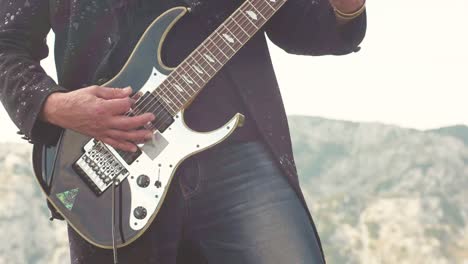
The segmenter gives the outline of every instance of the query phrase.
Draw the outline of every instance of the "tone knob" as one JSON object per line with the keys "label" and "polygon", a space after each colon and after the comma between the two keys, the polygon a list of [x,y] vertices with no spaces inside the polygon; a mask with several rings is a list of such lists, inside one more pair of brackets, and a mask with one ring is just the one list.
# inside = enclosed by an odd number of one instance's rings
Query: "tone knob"
{"label": "tone knob", "polygon": [[147,187],[150,183],[150,180],[149,176],[145,175],[140,175],[137,179],[137,185],[143,188]]}
{"label": "tone knob", "polygon": [[135,218],[139,219],[141,220],[145,218],[147,214],[147,212],[145,208],[141,206],[140,206],[136,208],[135,208],[133,213]]}

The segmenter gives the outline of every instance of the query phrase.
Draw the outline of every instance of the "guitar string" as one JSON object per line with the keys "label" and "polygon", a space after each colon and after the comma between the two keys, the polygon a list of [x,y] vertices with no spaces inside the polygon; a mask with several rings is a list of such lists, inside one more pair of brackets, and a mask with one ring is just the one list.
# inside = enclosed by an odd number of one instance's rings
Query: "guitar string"
{"label": "guitar string", "polygon": [[[234,50],[234,48],[221,38],[220,33],[222,32],[221,28],[231,25],[238,21],[232,21],[237,19],[241,14],[242,10],[243,6],[238,8],[241,12],[235,12],[210,35],[200,46],[205,46],[205,50],[209,48],[210,44],[208,42],[210,41],[214,44],[210,45],[217,47],[217,49],[210,49],[217,52],[218,54],[210,53],[217,58],[222,54],[226,57],[226,62],[219,62],[221,67],[218,67],[214,73],[213,76],[225,65],[237,52],[256,32],[259,27],[263,26],[268,20],[259,12],[264,19],[258,27],[255,22],[248,19],[244,13],[242,17],[245,18],[241,21],[242,25],[237,25],[242,28],[238,28],[229,32],[235,36],[238,35],[240,31],[245,30],[249,31],[253,29],[253,32],[249,34],[246,34],[247,38],[241,45],[240,47],[228,56],[224,55],[223,49],[229,48]],[[249,0],[243,3],[246,5],[251,5],[254,9],[258,11],[259,9],[263,12],[265,9],[265,7],[269,7],[271,14],[266,14],[267,18],[271,16],[278,10],[274,8],[266,2],[260,2],[260,6],[256,7]],[[192,58],[194,60],[196,57],[198,61],[201,53],[197,52],[197,57],[193,56],[189,56],[179,65],[182,66],[175,69],[176,73],[174,74],[183,79],[187,84],[187,85],[183,91],[187,91],[187,87],[193,90],[189,83],[185,80],[177,70],[178,69],[183,69],[187,74],[187,69],[186,71],[183,64],[188,65],[188,59]],[[161,125],[160,122],[164,123],[168,121],[171,117],[162,120],[158,120],[155,124],[150,125],[149,130]],[[141,107],[139,112],[142,112],[146,110],[150,110],[158,102],[155,102],[148,106],[147,105],[142,108]],[[193,75],[188,74],[190,78],[199,88],[201,90],[205,84],[202,83],[201,88],[196,80],[192,77]],[[168,89],[164,85],[159,93],[165,92],[164,88]],[[204,69],[206,68],[204,64],[202,65],[198,64]],[[158,110],[159,106],[157,106],[152,112]],[[124,153],[125,157],[128,157],[129,154]],[[158,93],[158,90],[156,90],[151,93]],[[218,41],[214,38],[218,35]],[[195,90],[194,89],[195,93],[200,92]],[[248,29],[245,24],[249,25]],[[159,113],[164,110],[160,109]],[[176,76],[172,78],[176,80]],[[219,47],[215,45],[218,43]],[[219,41],[220,37],[222,41]],[[203,82],[205,81],[200,78]],[[183,96],[180,92],[179,94]]]}
{"label": "guitar string", "polygon": [[[180,63],[180,67],[176,68],[178,69],[182,69],[186,74],[179,74],[181,73],[177,72],[174,74],[177,75],[187,83],[187,87],[193,90],[197,93],[203,88],[204,84],[202,82],[202,86],[200,86],[198,82],[194,80],[193,75],[188,74],[188,71],[184,68],[191,65],[188,63],[188,59],[191,59],[195,61],[195,56],[188,56],[187,59]],[[214,40],[216,36],[217,34],[218,38],[221,38],[220,34],[215,33],[220,32],[222,32],[222,30],[217,30],[209,37],[206,39],[209,40],[218,45],[221,43],[223,48],[226,49],[226,48],[233,49],[232,45],[227,44],[225,40],[216,42],[212,40]],[[196,91],[189,85],[191,84],[185,81],[185,80],[187,73],[190,78],[196,85],[200,87],[198,91]],[[238,52],[236,50],[233,54],[232,52],[229,56],[223,55],[228,58],[225,62],[221,63],[220,62],[221,68],[230,58]],[[140,109],[139,113],[140,112],[150,109],[156,104],[154,103],[148,106],[148,105]],[[229,23],[233,23],[234,22],[228,19],[230,18],[226,19],[226,23],[223,23],[218,29],[222,27],[222,26],[229,25]],[[224,54],[222,48],[218,48],[213,50],[218,51],[222,53],[218,53],[214,56],[218,57],[220,54]],[[153,93],[157,92],[159,90],[163,91],[163,92],[168,89],[165,84],[164,86],[166,87],[161,87],[161,89],[156,89],[158,90],[153,91]],[[234,33],[237,35],[242,29],[236,29],[237,32],[231,31],[229,31],[231,34]],[[242,22],[247,23],[247,26],[248,25],[253,23],[247,19]],[[274,8],[270,5],[267,4],[262,7],[269,6],[271,10],[272,8],[274,11]],[[151,128],[153,128],[160,124],[156,123],[151,126]],[[209,44],[204,42],[200,45],[201,47],[203,44],[207,44],[203,46],[206,46],[211,45]],[[240,15],[239,12],[234,12],[233,15]],[[198,63],[203,69],[207,68],[201,65],[203,63]],[[250,37],[247,33],[247,40],[244,42],[247,42],[251,36]],[[201,57],[198,53],[196,58],[200,58]],[[246,1],[245,3],[250,3],[250,1]],[[154,108],[153,111],[158,109],[159,108]],[[164,122],[168,120],[168,119],[164,120],[161,120]],[[201,78],[200,78],[204,83],[205,81]],[[176,78],[172,78],[176,81],[177,81]],[[216,70],[219,72],[220,68]],[[250,25],[251,29],[253,25]],[[185,92],[188,89],[184,89]],[[214,72],[213,77],[215,73],[216,75],[216,72]],[[192,96],[193,97],[192,93],[190,96]],[[263,12],[264,8],[262,8]],[[243,45],[241,45],[240,49]],[[180,76],[183,75],[183,77]]]}
{"label": "guitar string", "polygon": [[[157,87],[151,94],[155,93],[156,91],[156,95],[160,95],[161,94],[157,94],[162,92],[165,96],[166,94],[164,89],[156,89],[160,87]],[[165,84],[166,80],[167,80],[173,76],[170,76],[174,74],[172,73],[176,71],[175,69],[173,72],[168,75],[167,79],[162,82],[160,86],[161,88],[163,88],[162,85]],[[140,104],[141,105],[146,99],[150,99],[149,100],[151,104],[151,99],[150,97],[146,97]],[[179,111],[174,111],[174,110],[170,105],[166,105],[171,108],[171,109],[174,113],[173,114],[177,113]],[[250,0],[248,0],[241,4],[241,6],[237,9],[240,9],[244,4]],[[193,53],[193,52],[188,56],[189,58]],[[144,109],[146,106],[146,105],[142,108]],[[139,111],[142,112],[143,110]],[[176,70],[178,68],[177,66]],[[174,80],[176,79],[174,78],[173,78]],[[168,90],[167,87],[166,90]],[[134,106],[137,107],[139,106]],[[236,13],[235,11],[234,13]],[[158,91],[159,90],[161,91]]]}
{"label": "guitar string", "polygon": [[[230,50],[235,48],[231,45],[227,44],[226,40],[224,40],[218,32],[222,32],[222,30],[216,30],[208,39],[216,45],[217,44],[217,49],[210,49],[219,52],[214,56],[218,57],[220,55],[224,55],[222,56],[226,57],[225,62],[221,63],[218,64],[222,65],[214,72],[213,76],[226,64],[237,52],[240,48],[242,48],[245,43],[249,40],[252,35],[246,34],[247,38],[244,43],[239,43],[242,45],[236,49],[234,52],[229,52],[224,53],[223,50],[226,51],[226,49]],[[253,28],[252,22],[247,19],[241,22],[244,22],[242,28],[249,30],[244,24],[250,25],[250,29],[253,29],[255,30],[259,27]],[[189,71],[185,70],[185,66],[189,65],[188,60],[181,62],[181,66],[180,68],[185,71],[186,74]],[[231,20],[227,19],[225,24],[224,22],[220,27],[234,23],[235,15]],[[238,35],[241,30],[242,32],[241,28],[233,30],[229,31],[228,32],[234,35]],[[198,53],[196,56],[197,59],[201,57],[203,57]],[[157,122],[153,124],[153,127],[156,127],[158,124],[158,120]],[[189,74],[189,75],[194,82],[196,82],[193,77]],[[189,58],[196,61],[198,60],[195,60],[194,56],[193,56]],[[241,15],[240,13],[236,12],[235,12],[237,16]],[[204,63],[200,63],[198,64],[203,64],[203,68],[206,68]],[[223,41],[216,41],[215,37],[219,38],[217,39]],[[200,90],[204,87],[202,86],[197,92],[202,91]],[[265,6],[269,6],[271,10],[272,9],[274,8],[268,5]],[[167,121],[167,118],[166,120],[162,120],[163,122]],[[197,82],[196,85],[200,86]],[[211,44],[209,44],[204,45],[207,46]],[[226,53],[230,55],[228,57]],[[265,10],[263,8],[261,11]],[[250,34],[254,34],[255,32],[254,33],[250,33]],[[223,59],[219,59],[217,60],[221,60]],[[152,107],[151,105],[150,108]]]}
{"label": "guitar string", "polygon": [[[209,41],[213,42],[215,45],[221,43],[223,48],[227,48],[231,49],[233,47],[228,45],[225,41],[221,42],[219,41],[215,42],[216,32],[221,32],[221,25],[213,34],[211,34],[209,38],[200,45],[201,47],[206,49],[211,54],[219,61],[223,61],[222,60],[219,55],[223,53],[222,48],[215,49],[209,48],[215,46],[209,43]],[[204,68],[207,68],[205,65],[212,67],[212,64],[206,63],[206,59],[203,59],[198,50],[202,50],[197,48],[197,53],[182,62],[180,69],[187,73],[189,72],[186,69],[189,64],[189,58],[196,61],[200,61],[200,58],[202,58],[202,63],[198,62],[198,64],[203,65],[202,69],[203,67],[207,73],[209,71]],[[224,63],[219,62],[221,67],[217,67],[217,69],[213,68],[214,69],[213,74],[211,74],[210,78],[216,74],[222,67],[235,53],[230,55],[230,57],[226,56],[227,58]],[[183,74],[181,74],[178,70],[172,80],[177,81],[176,77],[178,77],[184,80],[184,82],[187,77]],[[196,86],[200,86],[196,80],[195,81],[193,75],[188,74],[188,76],[198,85]],[[187,87],[192,88],[188,82],[186,86],[182,85],[187,91]],[[166,84],[160,88],[161,90],[168,89]],[[204,87],[202,87],[195,92],[198,93]],[[239,15],[239,12],[235,12],[234,15]],[[171,83],[171,78],[168,78],[168,82]],[[249,21],[242,21],[245,23],[249,24]],[[158,126],[156,122],[152,127]],[[229,25],[229,23],[222,23],[225,25]],[[227,19],[227,22],[233,22]],[[239,34],[236,31],[235,34]],[[244,3],[248,3],[247,1]]]}
{"label": "guitar string", "polygon": [[[161,86],[161,89],[156,89],[160,87],[157,87],[152,93],[151,91],[151,94],[156,93],[156,95],[160,95],[161,93],[161,92],[165,95],[166,95],[165,91],[169,89],[168,88],[164,89],[163,85],[166,86],[166,80],[167,80],[168,83],[171,78],[174,80],[176,79],[173,75],[177,74],[175,69],[171,74],[169,74],[168,78],[161,83],[160,88]],[[147,109],[145,109],[147,105],[146,105],[138,112],[142,112],[146,110]],[[179,111],[174,111],[174,109],[169,105],[168,105],[174,113],[173,114],[177,113]],[[249,1],[245,1],[238,9],[239,9]],[[191,56],[196,51],[193,51],[187,58]],[[205,42],[203,41],[201,45],[200,46]],[[150,98],[150,102],[151,104],[151,99]],[[181,65],[183,63],[182,61]],[[178,68],[177,66],[176,70]],[[151,107],[153,105],[149,106]],[[235,11],[234,13],[236,13]],[[198,50],[198,47],[197,48]]]}
{"label": "guitar string", "polygon": [[[189,94],[191,97],[202,90],[207,82],[236,54],[238,50],[242,48],[248,41],[269,19],[279,8],[276,9],[264,0],[259,3],[259,6],[255,6],[251,1],[245,1],[244,4],[239,7],[237,12],[233,12],[209,37],[205,39],[199,47],[202,46],[218,59],[219,55],[224,55],[226,58],[225,62],[219,62],[220,66],[214,72],[206,82],[200,77],[202,81],[201,87],[188,72],[184,67],[185,66],[190,65],[188,61],[189,59],[193,60],[207,72],[205,64],[209,65],[204,58],[201,63],[199,62],[201,57],[198,47],[194,52],[198,53],[193,56],[188,55],[185,60],[180,63],[180,67],[177,67],[174,71],[174,76],[169,75],[167,79],[160,84],[161,89],[155,89],[152,93],[160,96],[162,94],[167,95],[166,91],[170,89],[165,85],[162,87],[165,81],[171,78],[176,81],[176,76],[184,80],[184,82],[188,84],[183,88],[189,88],[195,92],[193,95]],[[222,27],[226,28],[228,32],[234,35],[234,37],[239,38],[238,34],[244,30],[244,32],[247,37],[246,40],[240,43],[240,47],[236,48],[228,44],[225,40],[221,38]],[[243,10],[244,5],[250,5],[259,12],[263,19],[258,26],[255,21],[250,20],[245,14],[242,14],[246,10]],[[137,114],[150,110],[152,113],[156,110],[160,110],[157,114],[161,113],[164,109],[157,105],[158,101],[153,99],[154,102],[147,103],[142,108],[138,108]],[[177,70],[182,69],[199,88],[199,91],[193,89],[190,85],[190,83],[185,80]],[[168,121],[171,117],[165,118],[167,119],[160,120],[146,128],[148,129],[152,129]],[[227,49],[226,48],[236,50],[227,55],[222,51]],[[260,13],[270,8],[270,14],[264,13],[269,18],[266,18]],[[232,24],[240,22],[234,30],[229,30]],[[209,40],[214,44],[210,46],[218,48],[209,50]],[[241,14],[244,19],[240,21],[237,20]],[[183,94],[179,92],[179,93],[184,99]],[[215,38],[217,34],[218,42]],[[124,157],[128,157],[126,152]],[[254,30],[248,33],[246,31]],[[156,105],[156,108],[150,109]],[[138,105],[142,105],[143,101]],[[187,89],[182,89],[186,92]],[[212,52],[218,52],[215,54]],[[219,47],[216,46],[218,43]]]}
{"label": "guitar string", "polygon": [[[167,90],[171,91],[171,89],[168,89],[166,84],[167,83],[163,82],[164,86],[160,86],[161,89],[157,89],[152,92],[154,95],[154,92],[157,96],[159,91],[160,94],[161,92],[165,94]],[[179,75],[177,76],[172,76],[173,74],[170,75],[167,82],[169,82],[171,78],[171,76],[173,80],[177,82],[177,79],[174,77],[178,77],[185,82],[185,78],[181,77],[180,73],[176,71],[177,72],[173,75]],[[216,35],[217,34],[213,34],[219,30],[216,30],[199,46],[201,46],[206,42],[208,41],[205,41],[213,38],[211,37]],[[238,10],[242,10],[243,5],[245,5],[249,4],[253,6],[253,4],[249,1],[245,1],[238,9]],[[272,6],[265,2],[260,2],[260,4],[265,4],[275,11],[276,11]],[[186,60],[185,60],[180,64],[187,64],[187,59],[191,57],[194,57],[189,55]],[[139,112],[146,110],[147,106],[144,106]],[[239,12],[233,12],[233,13],[229,18],[233,17],[232,16],[232,15],[239,14]],[[190,85],[187,85],[187,87],[196,92]],[[183,98],[183,94],[179,92],[179,96],[180,94]],[[193,97],[193,94],[189,94],[189,96]],[[154,105],[150,105],[150,108],[155,105],[153,104]],[[172,107],[169,105],[173,111],[174,111]],[[218,28],[218,29],[222,26],[220,25]],[[177,105],[176,105],[176,107],[181,107]],[[249,23],[248,19],[246,22]],[[168,100],[170,99],[163,97]],[[262,8],[262,12],[263,10],[265,8]],[[180,68],[184,68],[182,67],[177,67]],[[185,91],[187,93],[185,88],[184,92]],[[193,77],[191,76],[189,75],[189,77]],[[199,86],[197,82],[196,84]],[[172,103],[175,105],[173,101]],[[177,113],[176,111],[174,114]]]}
{"label": "guitar string", "polygon": [[[236,16],[239,16],[241,12],[234,12],[231,16],[226,19],[225,24],[224,22],[205,40],[200,46],[209,39],[213,39],[217,32],[221,33],[222,31],[219,29],[224,26],[228,31],[230,33],[235,37],[238,38],[238,33],[244,30],[251,31],[249,30],[253,29],[253,32],[249,34],[249,33],[245,32],[247,37],[245,41],[241,42],[239,47],[230,55],[229,56],[224,64],[221,64],[221,67],[218,69],[213,68],[215,72],[211,75],[206,83],[201,85],[200,90],[204,87],[204,86],[223,66],[243,47],[258,30],[260,28],[265,24],[268,20],[279,8],[275,10],[272,6],[267,3],[267,4],[262,7],[261,11],[264,11],[264,6],[268,6],[273,9],[273,14],[268,14],[269,18],[267,19],[258,27],[254,24],[255,22],[249,20],[244,14],[244,21],[239,21],[243,24],[241,25],[237,24],[238,28],[234,30],[236,31],[230,30],[229,31],[228,25],[229,27],[229,23],[237,23],[236,18]],[[197,62],[196,57],[193,57],[189,55],[185,60],[181,62],[180,66],[182,66],[181,68],[184,68],[183,67],[184,62],[187,66],[188,60],[191,59]],[[222,41],[223,47],[226,48],[224,47],[233,48],[230,46],[224,41]],[[126,167],[122,166],[123,167],[117,174],[117,175],[121,173],[125,168]],[[127,158],[127,152],[124,152],[123,158]],[[205,65],[200,65],[200,63],[198,63],[206,72]],[[108,160],[107,158],[104,162],[106,162],[113,157],[112,156],[111,154]],[[175,74],[178,74],[177,70],[179,67],[178,67],[174,70]],[[238,10],[243,11],[242,8],[242,4],[238,9]],[[222,49],[217,48],[219,49],[215,49],[215,51],[219,51],[222,52]],[[197,56],[201,57],[200,52],[198,52]],[[244,24],[250,25],[248,29],[245,25]],[[187,82],[187,86],[191,88],[188,83]],[[221,54],[217,54],[213,56],[217,56]],[[200,79],[204,82],[205,82],[201,77]],[[244,2],[246,3],[248,2],[252,5],[249,1]],[[194,52],[198,50],[198,46],[197,48]],[[151,93],[156,92],[157,92],[157,90],[156,90]],[[151,107],[155,104],[153,104],[149,106]],[[218,34],[218,37],[220,37],[220,34]],[[206,50],[209,47],[205,47]],[[210,67],[212,66],[207,63]],[[215,43],[213,40],[211,42]],[[162,85],[165,82],[163,81]],[[194,82],[193,78],[191,78]],[[200,91],[196,91],[196,93],[198,92]],[[146,108],[145,106],[143,109]],[[157,107],[156,109],[153,110],[157,110]],[[153,125],[156,126],[156,124]],[[145,110],[140,110],[143,111]]]}
{"label": "guitar string", "polygon": [[[166,85],[162,86],[166,80],[161,83],[160,89],[155,89],[152,93],[152,94],[156,93],[156,95],[161,95],[162,92],[165,96],[167,91],[173,95],[172,91],[174,91],[174,89],[167,88],[167,86]],[[210,36],[210,37],[205,40],[202,44],[202,45],[209,40],[216,44],[212,39],[214,39],[214,37],[219,30],[218,29],[225,25],[228,25],[228,23],[222,23]],[[263,0],[265,1],[260,2],[261,7],[261,11],[263,11],[265,6],[269,7],[273,11],[273,15],[277,10],[272,5],[267,2],[267,0]],[[184,80],[188,84],[187,87],[194,91],[195,91],[195,95],[198,91],[194,90],[186,80],[187,76],[185,75],[184,74],[182,78],[178,72],[177,71],[175,75],[179,74],[179,76],[174,76],[172,79],[177,82],[177,79],[174,77],[178,77]],[[245,1],[238,9],[238,10],[242,10],[243,5],[251,5],[254,9],[259,10],[259,7],[257,7],[250,1]],[[173,97],[171,98],[163,97],[163,101],[165,99],[171,101],[174,106],[175,104],[175,108],[182,107],[177,105],[173,102],[175,100],[169,100],[169,99],[173,99]],[[188,74],[188,75],[192,81],[194,81],[200,88],[200,90],[204,87],[202,85],[202,87],[193,79],[192,75]],[[227,21],[229,18],[233,17],[233,15],[239,15],[239,12],[233,12],[233,14],[227,19],[226,20],[226,22],[230,22],[233,23],[231,21]],[[187,62],[189,58],[194,57],[189,55],[186,60],[184,60],[181,64],[181,65],[185,63],[187,66]],[[178,96],[184,98],[185,101],[187,99],[184,97],[182,91],[177,93],[181,96]],[[147,107],[148,103],[138,112],[143,112]],[[170,104],[166,105],[171,108],[171,110],[175,112],[173,114],[177,113]],[[145,98],[142,102],[137,105],[136,108],[144,102],[147,98]],[[184,70],[187,74],[187,72],[184,67],[176,67]],[[254,22],[247,20],[247,24],[253,23]],[[153,107],[156,102],[149,106],[149,108]],[[265,21],[264,22],[268,20],[259,12],[262,17],[264,17]],[[228,60],[232,57],[235,53],[228,57]],[[268,16],[272,16],[271,12],[270,14],[265,14]],[[189,94],[190,97],[193,97],[194,94]],[[177,96],[174,98],[180,102]],[[226,42],[224,41],[220,43],[226,44]],[[169,75],[168,78],[169,79],[173,76]],[[186,89],[182,89],[184,90],[186,94],[187,93]],[[232,48],[228,45],[225,45],[230,48]],[[152,100],[150,99],[150,104]],[[223,51],[220,48],[221,52]],[[178,86],[182,86],[184,85],[180,85]],[[156,109],[153,110],[157,110],[157,107]],[[223,66],[222,64],[221,67]]]}
{"label": "guitar string", "polygon": [[[241,14],[246,11],[244,10],[242,5],[237,9],[241,12],[235,12],[229,17],[200,45],[209,51],[218,52],[215,54],[212,52],[210,53],[218,59],[219,55],[223,54],[226,58],[225,62],[219,62],[220,66],[218,69],[213,68],[215,71],[210,77],[214,76],[237,52],[268,20],[279,8],[276,9],[265,1],[260,2],[260,6],[256,7],[249,1],[245,1],[245,5],[251,5],[255,10],[265,11],[265,8],[270,9],[271,14],[264,14],[269,18],[267,19],[261,15],[264,19],[258,26],[255,21],[250,20],[245,14]],[[246,40],[240,43],[241,46],[227,56],[224,54],[223,49],[235,49],[220,37],[221,29],[224,26],[227,30],[229,26],[237,22],[242,24],[238,24],[238,28],[234,28],[234,30],[229,30],[227,31],[235,36],[244,30],[246,36]],[[191,59],[197,62],[202,57],[199,52],[194,56],[188,56],[185,60],[180,63],[181,67],[177,67],[174,71],[174,75],[173,80],[176,80],[176,77],[183,78],[177,70],[182,69],[187,73],[183,65],[189,65],[188,60]],[[143,112],[151,109],[156,103],[156,108],[151,111],[159,110],[158,114],[164,110],[159,106],[157,105],[157,101],[148,106],[147,104],[136,113]],[[146,128],[151,129],[155,128],[171,119],[170,117],[160,120]],[[192,75],[188,74],[189,77],[200,87],[198,92],[194,90],[196,94],[203,88],[206,83],[201,86],[193,79]],[[166,85],[159,91],[157,89],[151,93],[153,94],[160,95],[158,92],[165,92],[164,88],[168,89]],[[204,69],[208,68],[204,64],[209,65],[204,58],[205,63],[199,63],[198,64]],[[209,50],[209,40],[214,44],[210,45],[218,48]],[[189,83],[186,81],[187,85],[184,90],[185,92],[189,88],[193,90]],[[133,154],[125,152],[123,156],[125,158]],[[244,19],[238,22],[237,18],[242,15]],[[218,40],[215,42],[216,35],[218,35]],[[254,30],[248,33],[246,31]],[[169,75],[168,79],[173,76]],[[217,43],[220,47],[216,47]],[[205,82],[201,77],[200,79]],[[219,40],[221,38],[222,41]]]}

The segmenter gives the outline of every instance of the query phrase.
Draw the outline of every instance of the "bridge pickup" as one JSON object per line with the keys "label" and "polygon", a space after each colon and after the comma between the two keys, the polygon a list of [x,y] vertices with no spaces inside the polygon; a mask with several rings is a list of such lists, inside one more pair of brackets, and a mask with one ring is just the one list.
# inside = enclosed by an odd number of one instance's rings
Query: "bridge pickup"
{"label": "bridge pickup", "polygon": [[127,152],[122,150],[116,149],[116,151],[125,162],[129,165],[131,165],[141,154],[142,152],[138,147],[136,152]]}

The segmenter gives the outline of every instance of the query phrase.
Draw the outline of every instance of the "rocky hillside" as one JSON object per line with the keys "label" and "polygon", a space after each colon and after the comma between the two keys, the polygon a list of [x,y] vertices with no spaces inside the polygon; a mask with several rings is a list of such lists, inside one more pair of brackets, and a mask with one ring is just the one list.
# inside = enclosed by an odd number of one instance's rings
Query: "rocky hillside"
{"label": "rocky hillside", "polygon": [[45,202],[45,197],[37,185],[30,166],[31,148],[29,144],[13,144],[1,143],[0,148],[0,178],[2,183],[0,187],[0,233],[2,237],[0,244],[0,264],[21,264],[25,263],[56,264],[61,264],[69,262],[68,251],[68,243],[66,235],[66,225],[61,222],[49,222],[49,214]]}
{"label": "rocky hillside", "polygon": [[[399,263],[423,264],[429,263],[468,264],[468,199],[468,127],[460,126],[428,131],[419,131],[378,124],[364,124],[295,116],[290,118],[294,149],[303,188],[323,241],[328,261],[332,264],[359,263],[374,264]],[[63,222],[49,222],[43,195],[37,186],[30,167],[30,145],[10,144],[0,144],[0,178],[2,182],[0,189],[0,232],[5,239],[0,240],[0,264],[44,263],[51,264],[69,263],[66,236],[66,228]]]}
{"label": "rocky hillside", "polygon": [[459,126],[424,132],[378,124],[366,124],[327,120],[308,117],[291,117],[290,122],[294,148],[302,184],[322,238],[329,263],[468,263],[468,191],[468,127]]}

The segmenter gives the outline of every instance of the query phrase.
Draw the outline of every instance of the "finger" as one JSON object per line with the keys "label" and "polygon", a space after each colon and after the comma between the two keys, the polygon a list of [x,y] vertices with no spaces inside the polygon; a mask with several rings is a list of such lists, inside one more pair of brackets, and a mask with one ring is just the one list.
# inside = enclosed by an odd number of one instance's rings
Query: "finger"
{"label": "finger", "polygon": [[142,127],[148,123],[154,120],[154,115],[150,113],[146,113],[144,114],[132,117],[126,116],[116,116],[112,117],[109,121],[109,124],[111,128],[121,130],[125,130],[127,131],[136,129]]}
{"label": "finger", "polygon": [[141,130],[125,131],[113,129],[112,129],[106,132],[106,134],[110,137],[114,139],[121,140],[129,141],[137,143],[144,142],[152,138],[153,133],[149,130]]}
{"label": "finger", "polygon": [[97,86],[95,89],[95,95],[100,98],[109,100],[110,99],[114,99],[125,98],[131,95],[132,91],[132,87],[127,87],[122,89],[120,88],[114,88]]}
{"label": "finger", "polygon": [[127,141],[122,141],[108,137],[105,137],[100,140],[109,145],[110,145],[116,149],[118,149],[129,152],[136,152],[137,150],[137,146]]}
{"label": "finger", "polygon": [[131,97],[132,99],[137,100],[141,98],[143,96],[143,92],[140,91],[136,93],[132,96]]}
{"label": "finger", "polygon": [[107,100],[103,102],[103,103],[110,113],[117,115],[118,114],[122,114],[128,112],[131,108],[134,102],[134,100],[130,98],[126,97],[127,98],[113,99]]}

